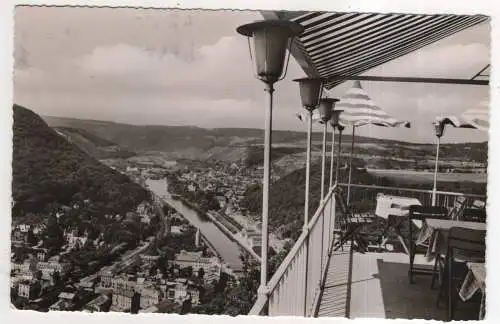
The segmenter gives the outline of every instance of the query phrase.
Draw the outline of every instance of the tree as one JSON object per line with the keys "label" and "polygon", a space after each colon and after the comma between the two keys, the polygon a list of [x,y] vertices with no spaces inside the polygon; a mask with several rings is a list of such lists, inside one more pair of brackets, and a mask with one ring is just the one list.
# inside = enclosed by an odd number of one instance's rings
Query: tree
{"label": "tree", "polygon": [[203,279],[205,273],[204,268],[200,267],[198,271],[198,277],[200,280],[204,280]]}
{"label": "tree", "polygon": [[41,280],[43,275],[42,271],[40,270],[39,270],[35,272],[35,277],[37,280]]}
{"label": "tree", "polygon": [[52,273],[52,277],[54,284],[55,285],[56,285],[61,282],[61,277],[59,271],[54,271],[53,275]]}
{"label": "tree", "polygon": [[32,229],[31,227],[28,231],[27,236],[27,241],[28,245],[32,246],[37,244],[38,240],[34,234]]}
{"label": "tree", "polygon": [[182,315],[187,314],[191,311],[192,307],[191,296],[188,295],[188,298],[185,299],[182,304],[180,314]]}
{"label": "tree", "polygon": [[59,251],[61,247],[64,243],[64,235],[63,231],[59,225],[56,217],[54,214],[50,214],[48,218],[45,235],[46,236],[44,242],[47,248]]}

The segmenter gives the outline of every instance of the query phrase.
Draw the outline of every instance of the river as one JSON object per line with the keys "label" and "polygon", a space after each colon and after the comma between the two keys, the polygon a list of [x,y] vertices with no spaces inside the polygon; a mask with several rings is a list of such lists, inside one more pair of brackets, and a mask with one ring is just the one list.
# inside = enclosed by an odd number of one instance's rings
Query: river
{"label": "river", "polygon": [[202,220],[194,210],[187,206],[181,201],[172,199],[167,187],[167,183],[165,179],[158,180],[148,179],[146,183],[150,190],[163,199],[167,203],[174,208],[180,213],[194,226],[200,229],[201,232],[205,237],[211,243],[221,256],[224,261],[230,268],[236,272],[240,272],[243,266],[240,257],[241,252],[239,246],[225,235],[218,227],[208,220]]}

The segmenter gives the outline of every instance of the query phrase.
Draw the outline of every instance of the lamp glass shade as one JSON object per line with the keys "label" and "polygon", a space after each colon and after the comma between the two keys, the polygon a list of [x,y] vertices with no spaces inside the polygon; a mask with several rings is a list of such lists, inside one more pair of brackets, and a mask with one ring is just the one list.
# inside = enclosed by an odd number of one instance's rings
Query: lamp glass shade
{"label": "lamp glass shade", "polygon": [[300,93],[302,104],[307,110],[312,110],[318,106],[320,99],[322,93],[323,85],[322,79],[316,78],[304,78],[300,79],[293,80],[299,83]]}
{"label": "lamp glass shade", "polygon": [[344,111],[342,110],[333,110],[332,112],[332,116],[330,120],[330,123],[332,127],[337,127],[339,124],[340,117],[340,113]]}
{"label": "lamp glass shade", "polygon": [[302,33],[304,29],[300,24],[287,21],[260,21],[238,27],[237,31],[241,34],[249,37],[251,42],[250,49],[252,57],[254,61],[256,74],[259,79],[267,83],[273,83],[281,79],[285,66],[286,53],[289,48],[294,37]]}
{"label": "lamp glass shade", "polygon": [[442,122],[434,122],[435,135],[440,138],[441,137],[443,136],[445,124]]}
{"label": "lamp glass shade", "polygon": [[330,120],[332,116],[334,105],[336,101],[339,101],[336,99],[329,98],[325,98],[320,100],[319,109],[320,119],[324,122],[326,122]]}

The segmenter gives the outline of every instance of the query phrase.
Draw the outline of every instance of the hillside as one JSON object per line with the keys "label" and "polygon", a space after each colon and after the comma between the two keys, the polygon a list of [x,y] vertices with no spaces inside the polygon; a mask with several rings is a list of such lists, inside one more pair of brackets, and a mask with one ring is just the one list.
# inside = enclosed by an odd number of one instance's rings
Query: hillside
{"label": "hillside", "polygon": [[100,211],[118,212],[127,211],[134,207],[141,201],[147,198],[147,191],[122,174],[103,165],[75,145],[69,142],[46,124],[38,115],[23,107],[14,104],[13,109],[13,175],[12,190],[15,203],[13,210],[13,216],[29,212],[41,212],[49,207],[53,203],[64,204],[89,198]]}
{"label": "hillside", "polygon": [[[130,125],[111,122],[54,117],[44,117],[50,127],[67,127],[81,129],[100,138],[113,142],[125,149],[140,153],[151,151],[167,152],[173,158],[198,159],[213,159],[231,161],[240,161],[248,165],[253,165],[263,162],[258,153],[263,141],[263,131],[258,129],[228,128],[207,129],[190,126],[146,126]],[[372,167],[381,168],[398,168],[399,163],[404,168],[420,168],[432,167],[435,153],[435,144],[417,144],[398,141],[356,136],[356,142],[355,151],[359,158],[364,157]],[[440,160],[449,162],[464,161],[482,163],[487,162],[487,142],[481,143],[445,144],[441,145]],[[280,148],[274,158],[278,159],[297,152],[306,147],[306,137],[303,132],[285,131],[273,131],[273,146]],[[321,151],[322,133],[316,132],[312,135],[313,151]],[[350,151],[351,141],[351,135],[345,133],[342,138],[342,149],[345,154]]]}
{"label": "hillside", "polygon": [[55,129],[58,133],[66,138],[70,142],[76,145],[90,155],[97,159],[122,158],[128,158],[137,154],[135,153],[121,148],[117,144],[105,139],[99,137],[83,129],[67,127],[56,127]]}

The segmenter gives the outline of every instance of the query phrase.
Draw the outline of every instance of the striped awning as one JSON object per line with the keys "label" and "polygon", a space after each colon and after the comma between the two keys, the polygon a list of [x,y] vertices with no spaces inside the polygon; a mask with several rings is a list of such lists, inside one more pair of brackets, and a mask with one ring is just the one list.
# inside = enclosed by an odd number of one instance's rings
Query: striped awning
{"label": "striped awning", "polygon": [[342,124],[356,127],[370,124],[387,127],[409,127],[412,125],[407,121],[399,121],[380,108],[370,97],[361,86],[360,81],[354,81],[354,85],[340,100],[336,105],[335,109],[344,111],[340,115],[340,120]]}
{"label": "striped awning", "polygon": [[482,106],[477,108],[473,108],[465,111],[465,112],[458,116],[453,116],[441,117],[437,118],[437,121],[445,124],[446,125],[451,125],[458,128],[470,128],[477,129],[488,132],[489,128],[489,123],[488,106]]}
{"label": "striped awning", "polygon": [[299,64],[309,77],[319,77],[328,78],[325,88],[330,89],[344,81],[346,76],[356,76],[375,67],[415,51],[425,46],[452,35],[458,32],[488,20],[488,16],[478,15],[460,15],[440,14],[436,15],[408,14],[351,13],[331,12],[301,12],[291,13],[267,12],[262,15],[267,19],[285,19],[297,22],[304,26],[305,30],[292,47],[292,53]]}

